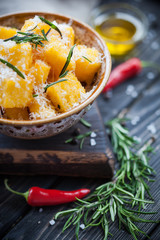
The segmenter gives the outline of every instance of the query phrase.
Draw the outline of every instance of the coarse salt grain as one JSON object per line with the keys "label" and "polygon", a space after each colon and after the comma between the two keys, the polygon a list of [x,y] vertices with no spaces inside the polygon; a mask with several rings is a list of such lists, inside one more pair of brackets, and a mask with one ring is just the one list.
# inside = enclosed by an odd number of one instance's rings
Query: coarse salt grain
{"label": "coarse salt grain", "polygon": [[156,128],[154,124],[153,123],[147,126],[147,130],[151,132],[153,134],[157,133],[156,132]]}
{"label": "coarse salt grain", "polygon": [[140,137],[134,136],[133,139],[138,142],[141,143],[142,141],[142,139]]}
{"label": "coarse salt grain", "polygon": [[132,98],[136,98],[138,95],[139,94],[135,91],[134,90],[131,94]]}
{"label": "coarse salt grain", "polygon": [[134,91],[135,87],[132,85],[128,85],[125,92],[126,92],[127,95],[132,95],[130,94]]}
{"label": "coarse salt grain", "polygon": [[39,211],[40,213],[43,212],[43,208],[40,208]]}
{"label": "coarse salt grain", "polygon": [[94,132],[92,132],[90,136],[93,138],[94,138],[98,135]]}
{"label": "coarse salt grain", "polygon": [[84,224],[80,224],[80,227],[83,231],[85,229],[85,225]]}
{"label": "coarse salt grain", "polygon": [[55,220],[51,219],[53,220],[49,221],[49,223],[52,227],[55,223]]}
{"label": "coarse salt grain", "polygon": [[147,78],[150,79],[150,80],[155,78],[155,74],[152,72],[148,72],[147,74]]}
{"label": "coarse salt grain", "polygon": [[139,116],[135,116],[131,121],[131,124],[134,125],[135,125],[139,122],[140,118]]}
{"label": "coarse salt grain", "polygon": [[95,146],[96,144],[96,143],[95,139],[90,139],[90,144],[91,146]]}

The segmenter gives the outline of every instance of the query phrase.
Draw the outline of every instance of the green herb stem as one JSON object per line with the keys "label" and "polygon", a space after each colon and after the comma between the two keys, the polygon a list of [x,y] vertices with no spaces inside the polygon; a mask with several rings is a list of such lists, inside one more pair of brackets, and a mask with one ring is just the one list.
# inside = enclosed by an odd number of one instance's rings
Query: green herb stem
{"label": "green herb stem", "polygon": [[80,121],[84,126],[89,128],[93,125],[91,124],[87,121],[85,119],[81,118]]}
{"label": "green herb stem", "polygon": [[86,57],[85,56],[81,56],[89,62],[92,63],[92,61]]}
{"label": "green herb stem", "polygon": [[18,74],[21,78],[25,79],[25,77],[20,70],[13,65],[7,61],[3,59],[0,58],[0,62],[4,64],[8,67],[10,68]]}
{"label": "green herb stem", "polygon": [[61,77],[63,73],[64,74],[71,60],[71,58],[73,54],[74,47],[77,46],[75,45],[77,44],[73,45],[69,52],[69,55],[68,53],[67,59],[62,70],[61,71],[60,75]]}
{"label": "green herb stem", "polygon": [[58,77],[60,78],[63,78],[64,77],[68,74],[69,70],[66,71],[62,74]]}
{"label": "green herb stem", "polygon": [[66,81],[68,81],[68,79],[62,79],[51,83],[44,87],[45,93],[47,89],[52,86],[59,83]]}
{"label": "green herb stem", "polygon": [[62,39],[62,34],[58,27],[48,20],[42,17],[39,17],[41,20],[42,21],[49,25],[51,28],[55,30],[60,34],[60,35]]}
{"label": "green herb stem", "polygon": [[34,98],[38,96],[38,94],[33,94],[33,96]]}

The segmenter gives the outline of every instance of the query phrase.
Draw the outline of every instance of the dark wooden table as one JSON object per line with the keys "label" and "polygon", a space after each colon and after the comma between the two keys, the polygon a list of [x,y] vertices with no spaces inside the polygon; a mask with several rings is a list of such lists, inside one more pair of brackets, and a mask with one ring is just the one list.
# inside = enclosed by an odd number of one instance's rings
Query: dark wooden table
{"label": "dark wooden table", "polygon": [[[98,99],[98,103],[104,122],[117,116],[125,108],[126,116],[132,120],[128,122],[128,126],[132,135],[136,136],[142,140],[142,144],[146,141],[154,134],[156,140],[153,145],[155,149],[156,154],[152,154],[150,162],[151,166],[157,171],[156,180],[155,182],[150,183],[151,192],[155,200],[155,204],[151,206],[146,206],[146,211],[150,210],[159,212],[156,216],[152,216],[155,220],[159,219],[160,213],[160,165],[159,161],[160,153],[160,77],[157,71],[152,69],[144,69],[142,73],[137,77],[129,80],[115,89],[111,98],[107,100],[102,95]],[[64,220],[57,221],[55,225],[51,226],[49,222],[54,216],[57,211],[64,209],[70,206],[47,207],[41,208],[31,208],[21,199],[17,196],[13,196],[9,192],[5,191],[3,183],[4,177],[1,175],[0,180],[0,238],[4,240],[46,240],[75,239],[74,230],[72,227],[64,233],[61,233]],[[130,55],[139,57],[143,60],[155,61],[160,64],[160,6],[158,1],[138,1],[127,1],[139,7],[147,14],[150,24],[149,31],[146,38]],[[80,16],[80,18],[86,20],[90,9],[90,4],[96,3],[96,1],[51,1],[47,0],[33,1],[22,1],[18,0],[14,1],[6,0],[0,3],[0,13],[6,13],[17,10],[26,10],[30,9],[37,10],[45,10],[65,12],[75,16]],[[35,185],[46,188],[60,188],[65,190],[83,187],[89,187],[93,189],[97,186],[105,181],[100,179],[92,179],[65,177],[47,176],[34,176],[30,177],[16,176],[9,176],[9,180],[13,187],[19,191],[26,191],[30,186]],[[151,238],[151,240],[160,240],[160,226],[157,224],[138,224]],[[90,230],[80,231],[80,239],[95,240],[103,239],[103,232],[98,227]],[[110,231],[114,236],[108,239],[119,240],[129,240],[133,238],[124,231],[118,229],[118,223],[110,225]],[[140,236],[139,239],[147,240],[146,236]],[[152,133],[147,126],[151,125]],[[77,8],[79,2],[81,7],[78,10]],[[72,9],[73,14],[71,14],[71,7]],[[120,59],[117,63],[121,61]]]}

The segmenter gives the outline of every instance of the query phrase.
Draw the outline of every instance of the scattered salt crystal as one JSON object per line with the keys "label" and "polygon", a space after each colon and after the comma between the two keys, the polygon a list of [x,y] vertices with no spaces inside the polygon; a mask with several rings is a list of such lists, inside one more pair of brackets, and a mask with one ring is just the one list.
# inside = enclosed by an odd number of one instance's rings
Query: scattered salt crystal
{"label": "scattered salt crystal", "polygon": [[38,224],[42,223],[40,222],[42,221],[38,221]]}
{"label": "scattered salt crystal", "polygon": [[95,139],[90,139],[90,144],[91,146],[95,146],[96,144],[96,143]]}
{"label": "scattered salt crystal", "polygon": [[39,211],[40,213],[43,212],[43,208],[40,208]]}
{"label": "scattered salt crystal", "polygon": [[138,95],[139,94],[135,91],[134,90],[131,94],[132,98],[136,98]]}
{"label": "scattered salt crystal", "polygon": [[142,141],[142,139],[140,137],[134,136],[133,139],[138,142],[141,143]]}
{"label": "scattered salt crystal", "polygon": [[126,94],[128,95],[132,95],[131,94],[134,90],[135,89],[133,85],[128,85],[126,90]]}
{"label": "scattered salt crystal", "polygon": [[134,125],[135,125],[139,122],[140,118],[139,116],[135,116],[131,121],[131,124]]}
{"label": "scattered salt crystal", "polygon": [[159,43],[158,42],[154,42],[151,44],[151,48],[154,50],[158,50],[159,48]]}
{"label": "scattered salt crystal", "polygon": [[92,132],[90,136],[93,138],[94,138],[98,135],[94,132]]}
{"label": "scattered salt crystal", "polygon": [[80,227],[82,230],[85,229],[85,225],[84,224],[80,224]]}
{"label": "scattered salt crystal", "polygon": [[147,78],[150,79],[154,79],[155,78],[155,74],[152,72],[148,72],[147,74]]}
{"label": "scattered salt crystal", "polygon": [[156,129],[154,124],[153,123],[147,126],[147,130],[151,132],[153,134],[157,133],[156,132]]}
{"label": "scattered salt crystal", "polygon": [[155,115],[159,116],[160,114],[160,109],[158,109],[155,113]]}
{"label": "scattered salt crystal", "polygon": [[49,221],[49,223],[52,227],[55,223],[55,220],[51,219],[53,220]]}

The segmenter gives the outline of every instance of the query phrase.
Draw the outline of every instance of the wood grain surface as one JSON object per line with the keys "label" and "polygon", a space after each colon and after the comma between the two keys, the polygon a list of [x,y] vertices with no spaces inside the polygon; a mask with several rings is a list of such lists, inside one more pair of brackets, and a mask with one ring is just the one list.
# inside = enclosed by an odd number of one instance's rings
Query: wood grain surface
{"label": "wood grain surface", "polygon": [[[86,187],[93,189],[107,180],[103,179],[93,179],[66,177],[45,176],[29,176],[31,177],[18,176],[0,176],[0,238],[4,240],[75,240],[74,228],[72,227],[62,234],[62,228],[64,223],[63,219],[56,221],[55,225],[51,226],[49,222],[58,211],[67,209],[74,206],[73,204],[51,207],[45,207],[41,213],[38,208],[32,208],[27,205],[24,200],[18,196],[12,195],[4,189],[3,179],[8,177],[10,185],[16,190],[21,191],[26,191],[30,187],[34,185],[47,188],[54,188],[66,190],[77,189],[75,188]],[[146,205],[145,211],[157,211],[158,213],[154,215],[147,216],[147,218],[156,220],[160,219],[160,165],[159,161],[160,151],[160,99],[159,95],[160,91],[160,77],[157,71],[151,68],[143,70],[139,76],[131,79],[117,87],[112,93],[112,98],[108,99],[101,95],[98,99],[98,104],[104,122],[109,120],[117,116],[119,112],[126,110],[126,116],[131,119],[127,125],[132,136],[138,136],[141,140],[141,144],[145,143],[153,134],[156,139],[153,145],[155,149],[156,154],[151,154],[150,164],[157,171],[155,182],[150,183],[151,193],[156,202],[152,205]],[[146,39],[132,52],[126,57],[136,56],[143,60],[150,60],[160,64],[160,17],[159,10],[160,8],[159,1],[135,0],[122,0],[136,6],[143,11],[147,15],[149,22],[149,30]],[[42,8],[46,3],[46,7],[52,11],[56,10],[56,6],[64,6],[63,12],[69,8],[73,11],[75,15],[87,18],[86,13],[90,16],[90,9],[89,5],[93,1],[81,1],[81,8],[71,8],[74,5],[78,6],[79,1],[72,0],[66,1],[59,0],[55,1],[45,0],[40,0]],[[119,230],[118,225],[118,220],[114,223],[110,223],[110,231],[113,236],[109,236],[109,240],[130,240],[134,239],[124,230]],[[80,240],[103,240],[103,231],[99,228],[95,227],[87,230],[80,230]],[[145,224],[140,223],[139,226],[149,235],[151,240],[160,240],[160,227],[157,223]],[[5,13],[17,10],[24,10],[22,1],[16,0],[15,1],[7,0],[0,5],[0,12]],[[133,85],[138,96],[134,97],[125,93],[129,85]],[[0,141],[0,146],[8,148],[9,146],[7,137]],[[155,135],[147,129],[150,124],[154,125],[156,129]],[[24,3],[25,8],[32,8],[32,1],[29,0]],[[148,240],[145,236],[140,235],[137,240]],[[115,62],[118,64],[125,59],[119,59]],[[21,148],[23,149],[26,144],[22,141]],[[13,149],[17,146],[17,142],[13,144]],[[134,121],[137,116],[140,121]],[[101,0],[102,3],[110,2]],[[82,10],[82,4],[85,11]],[[40,3],[37,7],[40,8]],[[34,1],[34,8],[36,4]]]}

